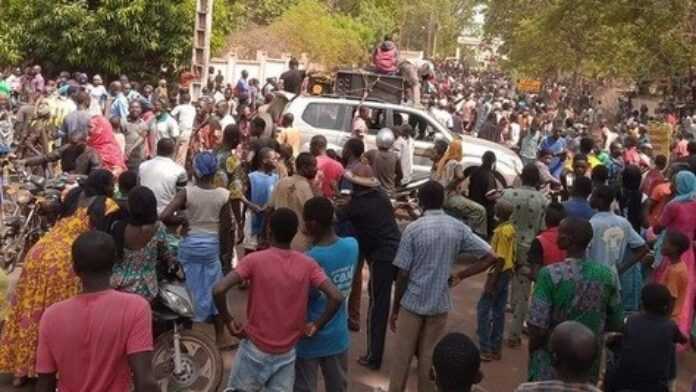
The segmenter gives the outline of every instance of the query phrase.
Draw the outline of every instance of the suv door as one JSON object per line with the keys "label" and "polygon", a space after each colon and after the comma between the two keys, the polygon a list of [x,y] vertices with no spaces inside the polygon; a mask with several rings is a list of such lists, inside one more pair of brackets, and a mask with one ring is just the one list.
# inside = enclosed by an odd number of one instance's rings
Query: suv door
{"label": "suv door", "polygon": [[410,110],[406,109],[390,109],[387,115],[387,126],[394,129],[404,124],[410,124],[414,131],[414,178],[421,178],[429,176],[432,165],[431,154],[433,146],[434,135],[438,132],[438,128],[426,118],[414,111]]}
{"label": "suv door", "polygon": [[302,144],[308,146],[312,137],[316,135],[321,135],[325,136],[329,145],[336,145],[340,137],[347,128],[347,121],[350,111],[350,105],[343,104],[332,102],[309,102],[304,109],[302,113],[301,120],[309,126],[302,131],[303,137]]}

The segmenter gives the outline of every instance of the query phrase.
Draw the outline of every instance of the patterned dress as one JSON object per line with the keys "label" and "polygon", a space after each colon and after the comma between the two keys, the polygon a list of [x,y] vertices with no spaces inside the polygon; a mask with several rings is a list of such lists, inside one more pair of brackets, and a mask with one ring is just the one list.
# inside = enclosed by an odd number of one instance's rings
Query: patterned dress
{"label": "patterned dress", "polygon": [[124,247],[122,260],[118,263],[114,265],[111,280],[111,286],[115,289],[140,295],[151,302],[158,294],[157,267],[159,261],[168,261],[172,256],[169,250],[168,234],[164,225],[158,222],[156,232],[150,240],[143,248],[135,250],[129,249]]}
{"label": "patterned dress", "polygon": [[[619,329],[623,322],[623,309],[615,275],[610,268],[596,262],[569,258],[564,262],[544,267],[539,272],[533,294],[528,324],[549,331],[562,322],[571,320],[580,322],[589,328],[600,338],[607,329],[614,330]],[[554,379],[550,352],[544,348],[531,353],[529,364],[529,381],[542,381]],[[593,376],[596,382],[600,365],[596,359],[593,369]]]}
{"label": "patterned dress", "polygon": [[[10,299],[10,307],[0,339],[0,373],[13,373],[18,377],[36,377],[35,366],[38,343],[39,322],[44,311],[53,304],[73,297],[81,291],[81,283],[73,271],[71,256],[71,247],[76,238],[90,229],[87,208],[79,208],[73,215],[62,219],[30,249],[26,256],[23,269],[14,293]],[[116,211],[119,207],[111,200],[107,198],[106,207],[107,214]]]}

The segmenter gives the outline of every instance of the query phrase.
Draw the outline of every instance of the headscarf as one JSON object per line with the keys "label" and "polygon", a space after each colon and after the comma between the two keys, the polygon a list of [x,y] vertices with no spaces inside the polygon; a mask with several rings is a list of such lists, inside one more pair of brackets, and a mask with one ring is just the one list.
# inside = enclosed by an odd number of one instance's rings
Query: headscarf
{"label": "headscarf", "polygon": [[461,140],[455,137],[449,145],[445,153],[438,163],[437,174],[438,177],[442,177],[445,173],[446,166],[449,161],[454,160],[457,162],[461,161],[463,157],[462,144]]}
{"label": "headscarf", "polygon": [[87,145],[96,151],[100,158],[104,167],[108,170],[116,172],[126,171],[126,167],[123,154],[114,136],[110,122],[103,116],[93,116],[90,121],[90,131],[87,138]]}
{"label": "headscarf", "polygon": [[217,158],[215,154],[208,151],[204,151],[197,154],[194,158],[193,167],[196,174],[198,178],[211,176],[216,173],[218,166]]}
{"label": "headscarf", "polygon": [[671,202],[687,202],[696,200],[696,175],[688,170],[681,170],[675,177],[675,181],[677,197],[676,195]]}

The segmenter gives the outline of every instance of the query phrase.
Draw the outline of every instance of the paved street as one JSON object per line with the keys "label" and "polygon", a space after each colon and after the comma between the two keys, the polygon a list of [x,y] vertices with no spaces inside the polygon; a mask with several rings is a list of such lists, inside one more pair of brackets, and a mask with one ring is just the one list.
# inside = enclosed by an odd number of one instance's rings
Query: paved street
{"label": "paved street", "polygon": [[[363,328],[359,333],[352,333],[352,339],[350,369],[351,381],[350,392],[372,392],[379,388],[387,389],[388,383],[388,373],[392,358],[390,354],[394,345],[400,343],[394,340],[394,335],[389,332],[384,364],[382,370],[378,372],[369,371],[356,364],[357,359],[364,351],[366,340]],[[526,376],[526,347],[514,350],[504,349],[503,361],[484,364],[483,370],[485,375],[483,386],[490,392],[511,392]],[[483,278],[479,277],[465,282],[454,289],[455,309],[450,315],[448,323],[449,330],[463,332],[475,337],[475,327],[476,315],[475,308],[483,283]],[[691,352],[680,357],[679,378],[679,392],[687,392],[688,380],[696,374],[696,354]],[[236,315],[243,316],[246,304],[246,293],[242,291],[234,291],[233,309]],[[15,389],[10,386],[11,378],[4,374],[0,379],[0,392],[21,391],[33,391],[33,385],[20,389]],[[415,366],[409,381],[408,391],[416,391]],[[228,371],[232,365],[233,353],[224,353],[225,366]],[[363,291],[362,305],[363,325],[365,313],[367,306],[367,292]],[[367,268],[363,277],[367,280]]]}

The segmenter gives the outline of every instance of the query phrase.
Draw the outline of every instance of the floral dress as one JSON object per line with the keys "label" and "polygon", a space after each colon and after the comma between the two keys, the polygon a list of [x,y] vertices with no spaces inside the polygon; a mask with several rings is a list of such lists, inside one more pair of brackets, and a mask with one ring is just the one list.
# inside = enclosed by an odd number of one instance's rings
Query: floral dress
{"label": "floral dress", "polygon": [[114,265],[111,280],[111,286],[115,289],[141,295],[149,301],[152,301],[158,294],[157,266],[160,261],[165,262],[169,262],[173,256],[171,255],[168,245],[168,237],[166,229],[162,223],[158,222],[155,233],[147,244],[140,249],[135,250],[129,249],[124,246],[122,260]]}
{"label": "floral dress", "polygon": [[[607,328],[617,330],[623,323],[623,310],[614,272],[608,267],[596,262],[569,258],[564,262],[542,268],[538,275],[532,298],[528,324],[549,331],[562,322],[571,320],[580,322],[593,331],[596,336],[602,336]],[[554,378],[551,356],[547,349],[539,349],[530,354],[528,381],[544,381]],[[593,378],[597,380],[600,362],[596,359],[593,369]]]}
{"label": "floral dress", "polygon": [[[17,377],[36,377],[35,365],[39,331],[39,322],[44,311],[50,306],[79,294],[81,287],[80,279],[74,274],[71,256],[72,244],[79,235],[90,230],[87,208],[79,208],[73,215],[62,219],[29,250],[24,260],[24,265],[14,293],[10,298],[10,306],[5,319],[5,325],[0,336],[0,373],[12,373]],[[117,204],[110,199],[106,200],[106,214],[119,210]]]}

